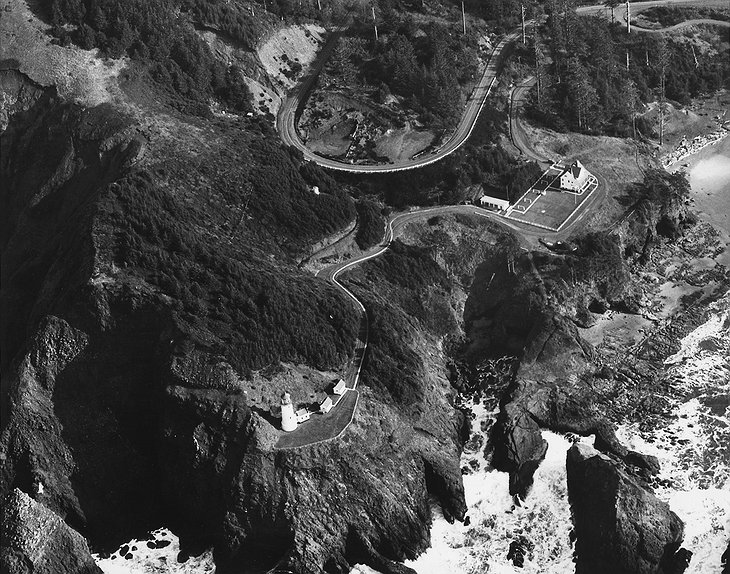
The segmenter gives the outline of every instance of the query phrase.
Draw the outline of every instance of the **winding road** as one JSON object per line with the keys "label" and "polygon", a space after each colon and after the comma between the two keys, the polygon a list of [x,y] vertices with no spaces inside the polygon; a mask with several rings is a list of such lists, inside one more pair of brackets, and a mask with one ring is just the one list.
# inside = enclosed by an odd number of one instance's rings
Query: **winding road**
{"label": "winding road", "polygon": [[509,123],[509,129],[510,141],[523,157],[536,162],[544,168],[554,163],[550,158],[545,157],[536,152],[530,142],[519,119],[530,91],[536,83],[536,77],[529,77],[512,89],[510,96]]}
{"label": "winding road", "polygon": [[348,390],[333,409],[325,415],[316,414],[308,421],[299,426],[294,432],[281,433],[275,448],[280,449],[297,448],[325,442],[339,438],[354,419],[359,400],[357,388],[369,341],[369,329],[367,313],[364,304],[340,281],[339,276],[355,266],[380,256],[385,253],[407,225],[425,217],[440,215],[456,214],[481,216],[514,232],[523,251],[528,251],[528,246],[535,243],[541,238],[547,238],[552,241],[566,238],[578,222],[582,220],[599,197],[595,197],[584,204],[570,223],[558,233],[552,233],[506,219],[488,210],[472,205],[452,205],[417,209],[393,215],[388,219],[383,240],[376,246],[351,260],[326,267],[317,272],[316,276],[333,284],[351,299],[361,314],[361,325],[353,358],[347,371],[343,376]]}
{"label": "winding road", "polygon": [[[503,55],[508,46],[522,34],[519,28],[515,30],[503,38],[493,50],[479,83],[468,100],[462,116],[457,127],[449,140],[438,149],[415,158],[406,159],[387,164],[367,165],[360,165],[321,156],[310,150],[300,138],[296,126],[300,111],[305,104],[316,82],[318,76],[332,52],[343,29],[338,27],[332,34],[320,52],[313,67],[298,86],[284,99],[277,115],[276,128],[283,142],[300,150],[306,160],[312,161],[324,167],[335,170],[359,173],[388,173],[419,168],[439,161],[459,149],[469,138],[476,124],[478,117],[494,87],[497,80]],[[686,7],[690,6],[727,7],[728,0],[650,0],[652,1],[631,3],[632,15],[656,6]],[[608,17],[606,5],[579,6],[575,11],[581,15],[594,15]],[[711,20],[697,20],[696,23],[709,23],[730,26],[727,22]],[[692,20],[665,29],[668,31],[691,24]],[[651,32],[662,31],[636,27],[636,30]],[[623,11],[620,7],[617,12],[622,15]],[[530,21],[527,25],[532,25],[535,21]]]}
{"label": "winding road", "polygon": [[314,70],[282,103],[277,116],[277,130],[284,144],[298,148],[307,160],[313,161],[326,168],[342,171],[369,173],[386,173],[413,169],[425,166],[441,160],[461,147],[471,134],[481,111],[496,82],[503,52],[508,45],[518,37],[519,32],[515,31],[506,36],[494,49],[486,66],[479,83],[468,100],[463,115],[451,138],[442,146],[431,153],[389,164],[375,165],[358,165],[323,157],[310,150],[300,138],[296,127],[299,111],[304,104],[327,58],[334,48],[335,42],[329,40],[318,57]]}
{"label": "winding road", "polygon": [[[339,438],[354,419],[359,399],[357,388],[369,341],[369,329],[367,312],[362,302],[338,279],[339,275],[357,265],[382,255],[407,224],[427,216],[454,214],[480,215],[515,232],[522,250],[527,251],[527,239],[547,238],[552,241],[565,239],[600,199],[596,194],[572,215],[574,219],[559,232],[548,232],[507,220],[491,211],[470,205],[452,205],[417,209],[389,217],[382,242],[361,255],[350,260],[322,269],[315,275],[333,284],[351,299],[361,314],[361,326],[352,362],[345,377],[347,391],[330,413],[309,421],[291,433],[282,433],[276,445],[277,449],[299,448]],[[468,138],[497,77],[497,62],[507,44],[517,38],[518,30],[508,35],[495,49],[479,86],[489,85],[480,97],[471,99],[453,138],[432,157],[409,160],[397,166],[355,166],[320,157],[307,149],[296,134],[294,117],[299,100],[296,96],[289,98],[280,111],[277,127],[286,143],[288,133],[291,143],[303,151],[304,157],[326,167],[348,171],[369,172],[386,172],[417,168],[435,162],[459,148]],[[526,156],[541,163],[549,161],[535,153],[515,119],[517,114],[516,104],[524,100],[527,93],[534,83],[534,78],[529,78],[512,91],[510,106],[510,136],[515,146]],[[727,0],[660,0],[632,4],[632,12],[656,6],[718,5],[727,6]],[[326,58],[318,63],[314,74],[295,93],[306,96],[323,65]],[[606,6],[579,7],[578,12],[588,14],[605,13]],[[331,51],[335,45],[333,41],[323,48]],[[682,25],[676,25],[666,29],[677,29]]]}

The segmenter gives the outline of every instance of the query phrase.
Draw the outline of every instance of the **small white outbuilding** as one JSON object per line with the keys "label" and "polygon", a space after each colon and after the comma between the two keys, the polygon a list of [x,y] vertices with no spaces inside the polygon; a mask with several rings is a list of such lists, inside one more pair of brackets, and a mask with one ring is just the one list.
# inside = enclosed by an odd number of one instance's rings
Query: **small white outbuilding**
{"label": "small white outbuilding", "polygon": [[345,381],[342,379],[340,379],[334,387],[334,393],[338,395],[343,395],[346,391],[347,387]]}
{"label": "small white outbuilding", "polygon": [[329,396],[323,400],[320,404],[320,412],[324,414],[328,413],[333,407],[333,403],[331,398]]}

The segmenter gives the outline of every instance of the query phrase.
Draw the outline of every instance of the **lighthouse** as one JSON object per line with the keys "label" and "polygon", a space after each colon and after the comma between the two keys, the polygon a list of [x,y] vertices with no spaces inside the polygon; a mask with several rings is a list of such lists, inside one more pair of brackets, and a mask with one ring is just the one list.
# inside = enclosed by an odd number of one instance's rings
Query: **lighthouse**
{"label": "lighthouse", "polygon": [[282,396],[281,401],[281,407],[282,429],[283,430],[288,432],[293,431],[297,428],[297,420],[293,404],[289,393],[285,391]]}

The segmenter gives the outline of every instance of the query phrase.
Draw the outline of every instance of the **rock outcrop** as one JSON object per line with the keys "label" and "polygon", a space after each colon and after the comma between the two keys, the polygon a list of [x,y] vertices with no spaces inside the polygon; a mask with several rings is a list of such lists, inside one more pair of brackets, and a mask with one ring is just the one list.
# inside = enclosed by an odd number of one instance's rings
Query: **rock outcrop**
{"label": "rock outcrop", "polygon": [[[353,563],[366,563],[383,572],[407,572],[397,561],[411,559],[428,547],[430,519],[429,496],[438,498],[446,515],[462,520],[466,509],[458,464],[459,454],[456,438],[460,429],[458,416],[446,425],[452,438],[436,442],[405,426],[397,411],[364,387],[356,421],[341,439],[300,448],[275,450],[276,432],[246,405],[245,396],[212,388],[191,388],[169,385],[163,400],[160,443],[161,493],[174,513],[168,515],[175,530],[185,539],[200,538],[201,531],[215,547],[218,566],[234,570],[239,560],[256,554],[270,567],[277,565],[297,571],[347,572]],[[438,432],[431,422],[431,432]]]}
{"label": "rock outcrop", "polygon": [[567,457],[568,492],[574,520],[576,543],[576,574],[666,574],[683,572],[688,553],[685,549],[678,552],[683,536],[683,523],[669,507],[627,474],[616,461],[587,445],[578,443],[569,449]]}
{"label": "rock outcrop", "polygon": [[593,402],[593,389],[580,378],[590,371],[591,348],[580,337],[572,322],[558,315],[549,313],[538,319],[530,333],[529,338],[516,380],[504,398],[494,431],[494,463],[497,468],[510,473],[510,493],[524,498],[532,483],[532,476],[545,455],[547,444],[542,438],[540,427],[583,435],[596,434],[598,443],[607,451],[623,457],[627,451],[616,438],[612,427]]}
{"label": "rock outcrop", "polygon": [[494,465],[501,470],[509,472],[509,493],[524,499],[533,481],[533,474],[545,456],[548,446],[547,441],[543,439],[538,425],[527,410],[518,404],[508,403],[501,409],[493,435],[495,450]]}
{"label": "rock outcrop", "polygon": [[80,534],[72,529],[56,514],[18,489],[14,489],[5,499],[2,504],[2,519],[0,543],[0,571],[9,574],[102,574],[101,569],[95,564],[85,540]]}

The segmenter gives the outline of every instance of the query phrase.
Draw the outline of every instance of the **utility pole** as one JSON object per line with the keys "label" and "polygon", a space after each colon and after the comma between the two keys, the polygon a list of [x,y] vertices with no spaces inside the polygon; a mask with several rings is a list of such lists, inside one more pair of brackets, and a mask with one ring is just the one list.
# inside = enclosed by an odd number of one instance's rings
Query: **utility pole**
{"label": "utility pole", "polygon": [[666,64],[662,64],[662,72],[660,78],[660,88],[661,92],[660,97],[660,104],[659,109],[660,113],[659,138],[660,136],[659,145],[663,145],[664,125],[663,117],[664,117],[665,88],[665,72]]}
{"label": "utility pole", "polygon": [[636,112],[635,109],[632,113],[632,119],[633,133],[633,137],[636,141],[637,137],[636,132]]}
{"label": "utility pole", "polygon": [[522,33],[522,40],[523,44],[526,44],[526,37],[525,16],[525,8],[523,3],[521,6],[521,11]]}
{"label": "utility pole", "polygon": [[536,27],[534,37],[535,46],[534,44],[534,50],[536,66],[536,79],[537,101],[539,107],[541,103],[542,71],[542,51],[540,47],[540,41],[538,29]]}
{"label": "utility pole", "polygon": [[461,4],[462,12],[463,31],[463,35],[466,35],[466,28],[465,11],[464,0],[462,0]]}
{"label": "utility pole", "polygon": [[626,70],[629,71],[630,67],[630,58],[629,51],[627,48],[626,53]]}
{"label": "utility pole", "polygon": [[375,41],[378,42],[378,32],[376,20],[375,9],[374,5],[370,8],[372,8],[372,14],[374,26]]}
{"label": "utility pole", "polygon": [[627,33],[631,33],[630,14],[630,1],[628,0],[626,2],[626,13],[627,29]]}
{"label": "utility pole", "polygon": [[322,11],[321,0],[317,0],[318,10],[321,12]]}

